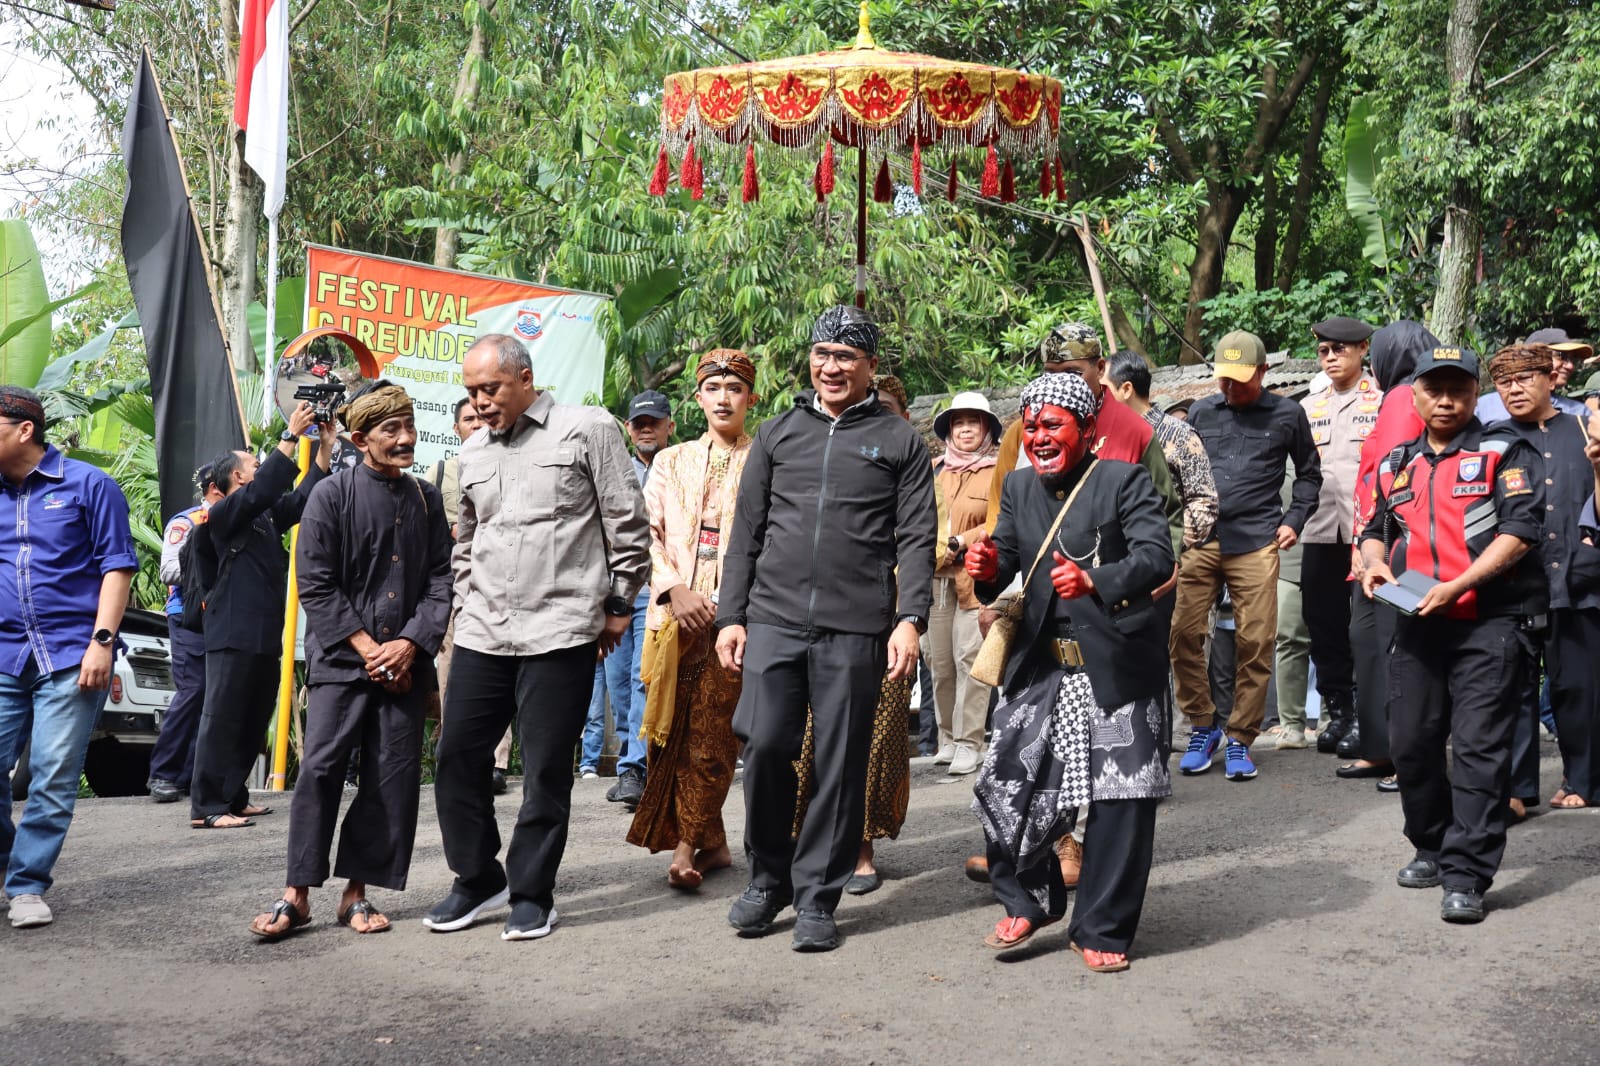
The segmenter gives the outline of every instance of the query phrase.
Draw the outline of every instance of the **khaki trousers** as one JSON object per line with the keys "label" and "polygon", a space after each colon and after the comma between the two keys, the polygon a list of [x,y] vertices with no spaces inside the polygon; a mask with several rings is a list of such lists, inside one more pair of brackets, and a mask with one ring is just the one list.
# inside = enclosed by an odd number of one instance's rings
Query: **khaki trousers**
{"label": "khaki trousers", "polygon": [[952,742],[968,746],[975,752],[982,749],[990,688],[971,676],[971,669],[983,641],[978,624],[978,609],[964,610],[959,607],[954,579],[935,577],[933,581],[932,599],[927,632],[922,638],[923,650],[933,677],[935,710],[941,747]]}
{"label": "khaki trousers", "polygon": [[1177,703],[1193,729],[1213,726],[1216,712],[1210,692],[1205,651],[1208,616],[1224,584],[1229,589],[1235,612],[1237,658],[1234,708],[1225,728],[1228,736],[1249,746],[1259,734],[1264,717],[1276,638],[1279,550],[1274,542],[1249,553],[1222,555],[1216,540],[1184,553],[1176,594],[1177,598],[1170,642]]}
{"label": "khaki trousers", "polygon": [[1282,727],[1304,730],[1306,723],[1305,710],[1309,675],[1311,636],[1302,611],[1302,590],[1300,585],[1280,579],[1277,584],[1277,606],[1279,622],[1276,641],[1276,671],[1275,680],[1279,721]]}

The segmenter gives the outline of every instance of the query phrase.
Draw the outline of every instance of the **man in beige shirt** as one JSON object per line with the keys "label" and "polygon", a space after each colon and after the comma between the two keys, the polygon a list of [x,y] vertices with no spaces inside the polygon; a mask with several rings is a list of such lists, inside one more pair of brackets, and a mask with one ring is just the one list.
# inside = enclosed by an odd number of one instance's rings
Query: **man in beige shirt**
{"label": "man in beige shirt", "polygon": [[[534,388],[530,358],[519,340],[493,333],[479,339],[465,355],[463,381],[487,431],[474,434],[460,452],[460,496],[455,554],[455,645],[437,761],[435,792],[445,856],[456,877],[451,893],[423,918],[427,927],[444,933],[468,927],[485,911],[512,904],[502,940],[534,939],[549,934],[556,919],[552,890],[569,829],[573,751],[585,722],[596,659],[610,653],[632,620],[632,602],[649,573],[649,534],[641,492],[615,420],[602,408],[559,405]],[[490,783],[492,749],[513,720],[521,740],[524,775],[521,806],[503,867]]]}

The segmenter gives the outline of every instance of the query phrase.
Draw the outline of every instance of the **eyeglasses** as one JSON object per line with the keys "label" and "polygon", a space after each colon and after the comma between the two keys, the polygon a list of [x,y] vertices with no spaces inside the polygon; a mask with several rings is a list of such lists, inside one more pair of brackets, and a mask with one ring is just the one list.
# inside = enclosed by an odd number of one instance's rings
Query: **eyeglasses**
{"label": "eyeglasses", "polygon": [[1499,387],[1526,389],[1534,383],[1539,376],[1548,374],[1548,371],[1536,370],[1531,370],[1512,375],[1502,375],[1494,379],[1494,384]]}
{"label": "eyeglasses", "polygon": [[1320,357],[1332,354],[1341,354],[1352,346],[1342,342],[1331,342],[1329,343],[1319,344],[1316,349],[1316,354]]}
{"label": "eyeglasses", "polygon": [[813,350],[810,354],[810,365],[820,368],[826,366],[829,361],[833,362],[842,370],[851,370],[860,363],[870,357],[866,355],[852,352],[826,351],[819,351]]}
{"label": "eyeglasses", "polygon": [[22,425],[30,420],[4,419],[0,419],[0,425]]}

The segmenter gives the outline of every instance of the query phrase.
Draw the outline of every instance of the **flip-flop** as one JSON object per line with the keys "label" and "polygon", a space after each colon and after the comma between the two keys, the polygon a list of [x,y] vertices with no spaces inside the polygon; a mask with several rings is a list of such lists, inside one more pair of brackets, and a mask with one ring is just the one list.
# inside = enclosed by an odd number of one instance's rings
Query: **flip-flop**
{"label": "flip-flop", "polygon": [[1023,944],[1042,928],[1059,922],[1059,918],[1047,917],[1036,923],[1024,917],[1008,917],[999,920],[994,929],[984,940],[985,945],[996,950],[1008,950]]}
{"label": "flip-flop", "polygon": [[[1574,810],[1587,808],[1588,804],[1584,798],[1563,785],[1557,791],[1551,798],[1549,802],[1549,807],[1554,810]],[[1568,802],[1570,799],[1577,802]]]}
{"label": "flip-flop", "polygon": [[[1124,953],[1120,962],[1106,963],[1094,963],[1089,957],[1089,952],[1075,943],[1069,941],[1069,947],[1082,958],[1087,968],[1098,973],[1110,973],[1126,971],[1131,964]],[[1094,951],[1096,955],[1114,954]]]}
{"label": "flip-flop", "polygon": [[279,898],[274,904],[270,913],[269,926],[287,916],[289,920],[289,926],[276,931],[266,931],[257,929],[253,922],[249,931],[263,941],[272,941],[283,939],[311,923],[311,915],[303,914],[287,899]]}
{"label": "flip-flop", "polygon": [[[339,924],[350,928],[359,935],[380,933],[392,929],[392,924],[369,900],[362,898],[353,902],[343,911],[336,916]],[[355,929],[352,923],[353,919],[358,914],[365,916],[369,926],[364,929]],[[376,918],[384,918],[387,924],[374,928],[371,924]]]}
{"label": "flip-flop", "polygon": [[191,829],[234,829],[250,827],[255,824],[247,818],[237,825],[226,825],[220,824],[222,819],[233,817],[242,817],[228,813],[221,813],[219,814],[209,814],[198,820],[191,820]]}
{"label": "flip-flop", "polygon": [[238,816],[247,818],[265,816],[273,813],[274,809],[270,806],[252,807],[247,805],[244,809],[238,812],[233,812]]}

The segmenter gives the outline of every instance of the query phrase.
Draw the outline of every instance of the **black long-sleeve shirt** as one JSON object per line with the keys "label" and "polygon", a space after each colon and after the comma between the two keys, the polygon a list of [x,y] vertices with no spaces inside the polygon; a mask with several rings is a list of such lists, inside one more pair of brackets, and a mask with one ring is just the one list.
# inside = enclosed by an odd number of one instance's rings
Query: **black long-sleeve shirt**
{"label": "black long-sleeve shirt", "polygon": [[440,491],[431,484],[408,475],[390,479],[363,465],[331,475],[313,492],[302,517],[296,557],[297,583],[307,619],[306,647],[310,683],[366,681],[364,660],[347,639],[363,630],[380,644],[404,637],[419,647],[417,662],[424,671],[439,647],[449,621],[452,591],[451,556],[453,545]]}
{"label": "black long-sleeve shirt", "polygon": [[870,634],[887,633],[902,615],[926,623],[931,600],[937,520],[930,455],[914,428],[870,398],[833,419],[815,407],[814,393],[808,389],[796,399],[794,408],[764,423],[755,435],[741,484],[719,591],[718,626],[754,622],[795,629]]}
{"label": "black long-sleeve shirt", "polygon": [[1573,566],[1581,542],[1580,521],[1594,488],[1594,471],[1584,451],[1588,439],[1584,421],[1570,414],[1559,412],[1544,422],[1528,423],[1510,419],[1496,423],[1489,432],[1513,436],[1527,442],[1538,455],[1536,479],[1543,487],[1542,528],[1538,544],[1541,567],[1548,586],[1551,609],[1600,607],[1600,590],[1578,589],[1571,585]]}
{"label": "black long-sleeve shirt", "polygon": [[207,520],[208,534],[219,563],[219,578],[207,601],[204,619],[206,651],[229,649],[273,656],[281,654],[287,578],[287,554],[282,543],[283,533],[299,521],[310,492],[326,476],[315,462],[298,487],[293,484],[297,471],[296,463],[275,449],[260,465],[251,483],[235,490],[211,506]]}
{"label": "black long-sleeve shirt", "polygon": [[[1293,401],[1264,390],[1256,403],[1240,409],[1228,406],[1220,392],[1194,402],[1188,419],[1205,446],[1215,479],[1219,508],[1215,531],[1221,553],[1228,555],[1256,551],[1273,542],[1278,526],[1288,526],[1298,534],[1317,507],[1322,480],[1320,462],[1305,409]],[[1281,507],[1280,492],[1290,460],[1296,472],[1288,510]]]}

